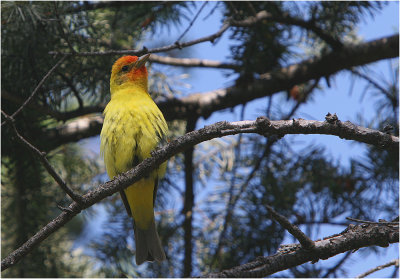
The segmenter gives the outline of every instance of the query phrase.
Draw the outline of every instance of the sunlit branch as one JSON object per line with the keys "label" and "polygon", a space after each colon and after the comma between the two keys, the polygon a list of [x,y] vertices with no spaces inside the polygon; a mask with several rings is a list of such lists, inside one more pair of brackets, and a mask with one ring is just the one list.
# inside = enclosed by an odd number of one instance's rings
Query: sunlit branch
{"label": "sunlit branch", "polygon": [[[383,147],[393,149],[398,151],[399,138],[374,130],[354,125],[348,121],[342,122],[328,113],[326,122],[300,119],[271,121],[266,118],[261,117],[254,121],[224,122],[219,122],[188,133],[170,142],[152,153],[152,157],[146,159],[134,168],[124,173],[88,192],[83,196],[80,203],[74,202],[70,204],[68,208],[57,217],[39,231],[20,247],[11,253],[2,260],[2,271],[14,265],[25,256],[36,246],[64,225],[83,210],[111,195],[131,185],[152,171],[169,158],[199,143],[215,138],[242,133],[256,133],[268,137],[274,135],[281,137],[287,134],[326,134],[339,136],[339,137],[377,145]],[[397,231],[397,241],[398,239],[398,229]]]}
{"label": "sunlit branch", "polygon": [[192,58],[178,58],[165,56],[161,56],[154,54],[152,54],[149,59],[152,62],[168,65],[174,66],[189,67],[215,68],[224,69],[232,69],[236,70],[240,68],[240,65],[231,63],[226,63],[218,61],[212,60]]}
{"label": "sunlit branch", "polygon": [[284,270],[309,262],[316,262],[321,259],[324,260],[339,254],[364,247],[373,246],[387,247],[390,243],[399,243],[399,230],[390,226],[378,225],[354,225],[350,224],[343,232],[325,238],[314,242],[316,246],[311,250],[305,249],[299,244],[284,245],[288,248],[278,250],[276,254],[265,257],[259,257],[253,261],[221,272],[205,274],[204,277],[224,278],[237,277],[241,278],[248,277],[265,277],[280,271]]}

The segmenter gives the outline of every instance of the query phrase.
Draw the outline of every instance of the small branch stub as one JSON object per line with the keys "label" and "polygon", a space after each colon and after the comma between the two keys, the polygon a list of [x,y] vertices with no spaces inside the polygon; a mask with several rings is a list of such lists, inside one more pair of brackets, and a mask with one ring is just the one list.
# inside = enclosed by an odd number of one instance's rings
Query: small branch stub
{"label": "small branch stub", "polygon": [[315,243],[302,232],[298,227],[294,225],[284,216],[275,211],[273,208],[268,205],[266,205],[267,208],[275,220],[276,220],[290,233],[301,243],[302,247],[307,250],[311,250],[315,247]]}
{"label": "small branch stub", "polygon": [[337,123],[339,120],[335,112],[332,116],[332,114],[328,112],[328,113],[325,118],[328,123],[333,124],[337,124]]}

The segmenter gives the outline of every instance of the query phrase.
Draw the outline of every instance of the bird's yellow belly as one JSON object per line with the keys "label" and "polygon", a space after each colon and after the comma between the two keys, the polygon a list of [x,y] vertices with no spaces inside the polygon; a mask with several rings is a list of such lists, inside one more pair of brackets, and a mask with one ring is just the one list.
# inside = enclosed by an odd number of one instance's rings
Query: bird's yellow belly
{"label": "bird's yellow belly", "polygon": [[[105,118],[101,135],[102,150],[104,154],[104,159],[108,175],[112,178],[117,175],[130,169],[146,158],[150,157],[150,153],[157,145],[159,140],[151,122],[151,116],[146,116],[143,111],[135,113],[135,108],[128,111],[123,111],[119,110],[118,113],[113,114],[108,111]],[[147,229],[152,223],[154,217],[153,208],[153,194],[155,184],[159,177],[165,170],[165,163],[159,169],[154,171],[149,175],[124,190],[136,225],[142,229]]]}
{"label": "bird's yellow belly", "polygon": [[106,115],[101,136],[102,145],[107,172],[110,178],[112,178],[118,174],[126,171],[133,167],[146,158],[150,157],[150,152],[157,146],[157,138],[155,134],[150,131],[143,124],[143,120],[140,116],[133,113],[120,113],[117,115]]}

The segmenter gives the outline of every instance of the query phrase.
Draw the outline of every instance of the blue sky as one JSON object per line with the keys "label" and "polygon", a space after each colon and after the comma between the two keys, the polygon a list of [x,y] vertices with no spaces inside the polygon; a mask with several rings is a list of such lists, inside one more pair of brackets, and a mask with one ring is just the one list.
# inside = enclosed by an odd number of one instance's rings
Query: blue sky
{"label": "blue sky", "polygon": [[[351,85],[351,76],[347,73],[339,73],[332,81],[332,88],[327,88],[326,83],[322,82],[322,90],[316,94],[314,100],[304,105],[296,116],[306,119],[323,120],[327,112],[336,113],[341,121],[349,120],[356,124],[363,125],[357,121],[357,112],[371,119],[375,116],[374,100],[370,98],[361,98],[361,93],[365,86],[364,82],[357,81],[349,98],[349,92]],[[345,140],[332,136],[304,135],[294,135],[287,137],[289,141],[295,139],[298,143],[296,148],[300,149],[311,143],[326,147],[327,153],[346,167],[351,158],[359,158],[365,150],[365,145]],[[390,2],[388,6],[374,18],[366,17],[358,27],[357,34],[367,41],[383,37],[398,32],[399,13],[398,2]],[[193,69],[188,72],[190,76],[186,81],[192,87],[183,91],[187,94],[198,92],[205,92],[219,88],[231,86],[236,76],[227,77],[226,73],[232,73],[228,70],[200,69]],[[223,61],[228,61],[229,48],[230,44],[229,37],[229,29],[214,45],[208,42],[200,44],[190,48],[190,57]],[[352,256],[353,262],[352,267],[348,271],[348,277],[354,277],[368,269],[387,262],[395,258],[398,251],[398,245],[393,245],[388,249],[379,248],[384,252],[377,256],[367,256],[361,253]],[[221,17],[219,9],[205,21],[202,20],[211,10],[215,6],[215,2],[209,2],[204,9],[193,26],[182,41],[197,38],[214,33],[221,25]],[[197,128],[223,120],[234,121],[239,121],[239,108],[235,108],[234,113],[230,111],[215,112],[206,120],[202,119],[198,121]],[[245,119],[251,120],[260,115],[259,111],[266,106],[266,97],[250,102],[246,107]],[[186,27],[188,23],[184,22],[180,28],[172,28],[167,38],[161,38],[169,44],[173,43]],[[388,61],[381,61],[370,66],[377,72],[380,72],[389,79],[389,67]],[[322,226],[319,237],[325,236],[342,231],[344,227],[332,226]],[[98,137],[93,139],[84,141],[91,150],[98,150],[99,141]],[[177,75],[188,70],[174,70],[169,66],[153,65],[157,69],[171,71]],[[393,269],[389,268],[374,274],[374,276],[384,277],[390,275]],[[343,256],[338,256],[327,261],[321,263],[331,265]],[[286,97],[282,94],[275,97],[275,103],[280,97],[283,101]],[[284,241],[290,243],[294,241],[289,237]],[[196,6],[201,7],[202,2],[198,2]]]}

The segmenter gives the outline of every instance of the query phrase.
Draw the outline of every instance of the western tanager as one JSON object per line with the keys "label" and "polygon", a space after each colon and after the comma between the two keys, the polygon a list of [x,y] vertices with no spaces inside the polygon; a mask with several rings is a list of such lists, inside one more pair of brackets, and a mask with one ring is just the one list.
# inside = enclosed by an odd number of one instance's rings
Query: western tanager
{"label": "western tanager", "polygon": [[[113,65],[110,82],[111,99],[104,111],[105,116],[101,134],[101,145],[100,150],[103,155],[108,175],[111,179],[115,176],[132,168],[146,158],[151,157],[150,153],[166,135],[168,128],[163,115],[148,93],[148,75],[145,64],[151,54],[147,54],[140,59],[136,56],[125,56],[118,59]],[[158,180],[165,172],[165,163],[149,175],[120,192],[123,201],[129,215],[133,217],[136,248],[136,263],[140,264],[146,261],[161,261],[166,258],[156,229],[154,217],[154,203],[156,196]]]}

